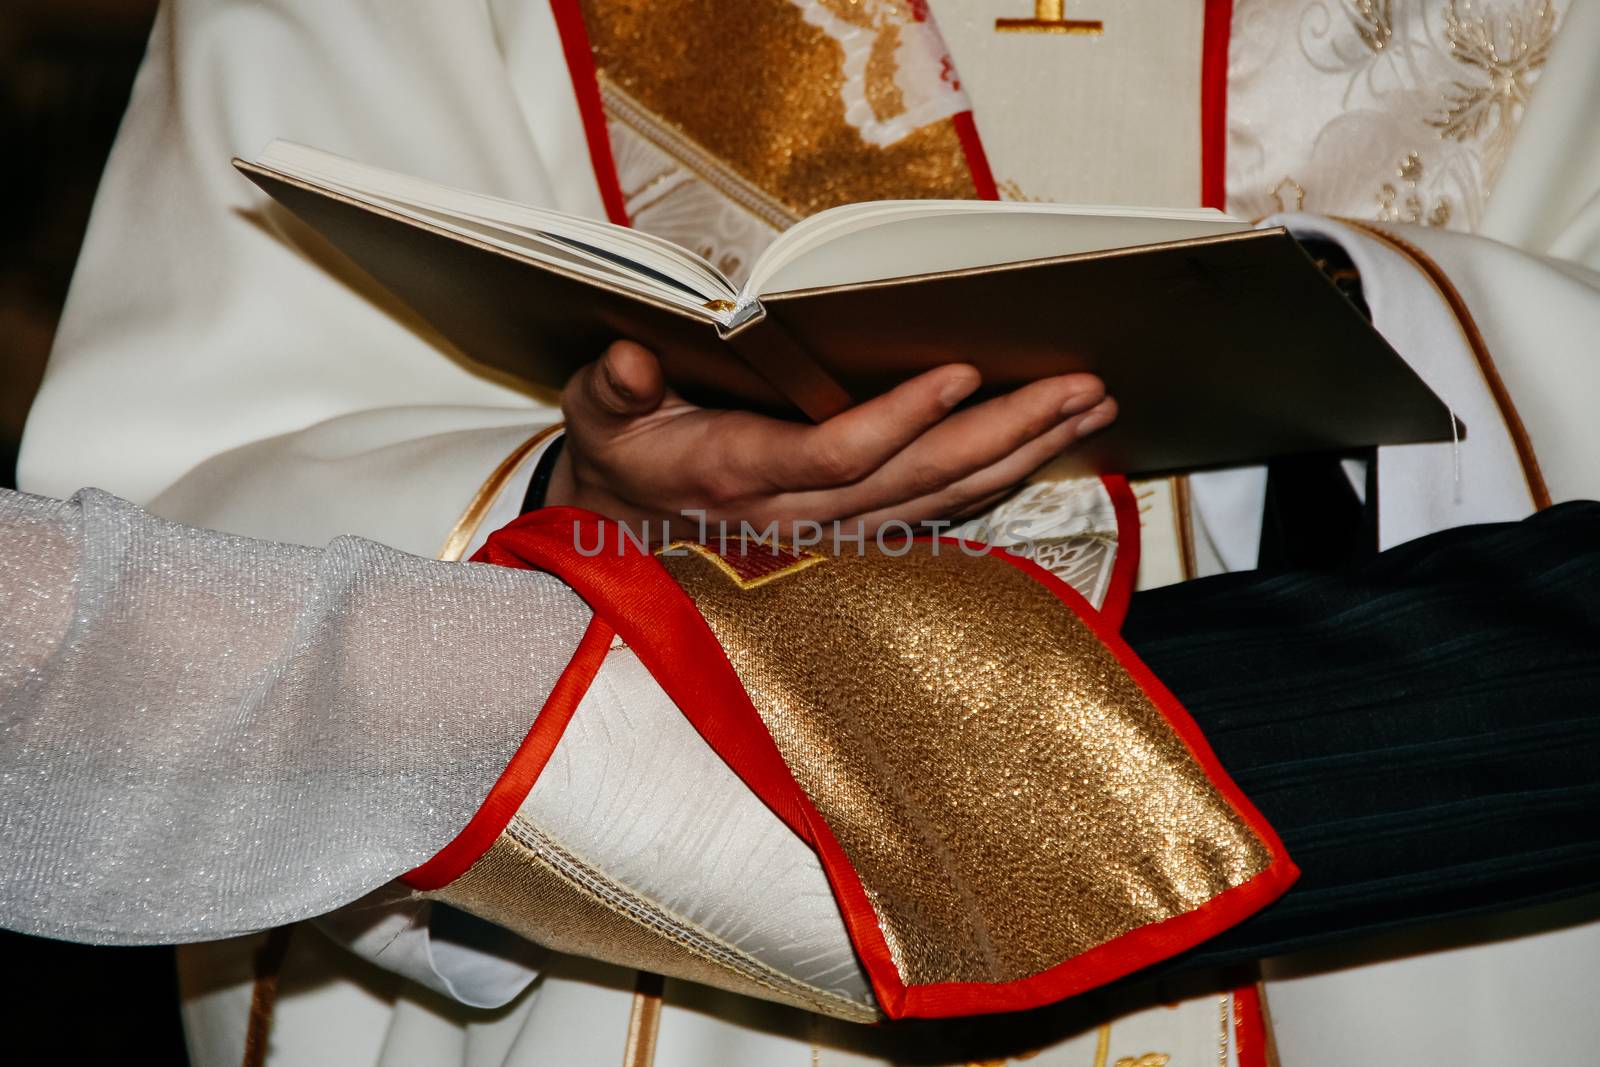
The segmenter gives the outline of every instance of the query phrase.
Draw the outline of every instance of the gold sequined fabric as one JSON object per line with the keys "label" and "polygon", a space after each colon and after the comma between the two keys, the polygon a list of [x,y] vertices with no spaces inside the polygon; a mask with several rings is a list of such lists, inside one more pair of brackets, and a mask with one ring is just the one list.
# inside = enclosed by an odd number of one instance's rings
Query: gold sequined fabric
{"label": "gold sequined fabric", "polygon": [[759,583],[743,582],[702,553],[665,554],[660,560],[705,616],[799,784],[815,803],[857,870],[904,983],[1006,982],[1034,975],[1138,928],[1183,914],[1268,870],[1273,854],[1217,789],[1157,706],[1089,627],[1037,578],[997,558],[969,556],[950,545],[918,544],[902,556],[845,554]]}
{"label": "gold sequined fabric", "polygon": [[972,198],[974,187],[956,129],[947,116],[911,128],[888,143],[871,143],[846,117],[846,57],[839,41],[817,23],[826,18],[840,21],[844,30],[877,35],[860,77],[872,122],[906,106],[891,73],[905,5],[891,1],[821,3],[812,14],[785,0],[581,0],[584,19],[602,86],[614,86],[629,103],[630,119],[686,163],[702,155],[734,172],[791,213],[772,220],[779,225],[835,205],[884,198]]}

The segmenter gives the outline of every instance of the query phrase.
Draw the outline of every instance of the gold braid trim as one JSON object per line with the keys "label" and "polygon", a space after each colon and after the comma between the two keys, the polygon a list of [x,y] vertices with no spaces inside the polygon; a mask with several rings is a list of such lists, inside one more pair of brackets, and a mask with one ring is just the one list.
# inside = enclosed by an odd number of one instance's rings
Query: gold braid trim
{"label": "gold braid trim", "polygon": [[623,1058],[623,1067],[653,1067],[662,1008],[663,977],[647,972],[639,972],[633,997]]}
{"label": "gold braid trim", "polygon": [[558,423],[540,431],[513,451],[499,464],[478,489],[439,550],[437,558],[443,561],[458,561],[480,527],[485,517],[507,482],[528,456],[555,434],[564,429],[564,423]]}
{"label": "gold braid trim", "polygon": [[271,929],[255,954],[253,963],[254,979],[241,1067],[261,1067],[266,1062],[271,1028],[278,990],[280,974],[293,929],[292,925]]}

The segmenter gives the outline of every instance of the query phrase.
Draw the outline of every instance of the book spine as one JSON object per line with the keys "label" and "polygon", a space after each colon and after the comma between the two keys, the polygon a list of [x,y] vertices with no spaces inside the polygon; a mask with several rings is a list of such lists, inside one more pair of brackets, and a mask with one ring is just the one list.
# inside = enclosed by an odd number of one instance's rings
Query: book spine
{"label": "book spine", "polygon": [[813,357],[777,319],[761,308],[759,313],[737,327],[722,333],[723,337],[748,364],[806,416],[819,423],[851,407],[857,402]]}

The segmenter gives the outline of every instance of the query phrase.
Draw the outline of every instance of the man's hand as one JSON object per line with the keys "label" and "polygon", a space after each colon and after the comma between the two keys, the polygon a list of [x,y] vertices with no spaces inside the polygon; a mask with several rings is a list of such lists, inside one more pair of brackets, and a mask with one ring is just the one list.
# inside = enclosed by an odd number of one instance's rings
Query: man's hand
{"label": "man's hand", "polygon": [[573,377],[562,396],[568,438],[552,477],[547,502],[583,507],[622,521],[684,521],[683,512],[704,512],[708,521],[749,522],[761,530],[775,520],[786,533],[798,521],[863,523],[868,534],[892,519],[911,524],[977,511],[1085,436],[1111,423],[1117,406],[1094,375],[1074,374],[1045,379],[953,414],[952,409],[979,387],[979,371],[961,363],[937,368],[815,426],[742,412],[704,409],[685,402],[666,387],[656,357],[638,344],[621,340]]}

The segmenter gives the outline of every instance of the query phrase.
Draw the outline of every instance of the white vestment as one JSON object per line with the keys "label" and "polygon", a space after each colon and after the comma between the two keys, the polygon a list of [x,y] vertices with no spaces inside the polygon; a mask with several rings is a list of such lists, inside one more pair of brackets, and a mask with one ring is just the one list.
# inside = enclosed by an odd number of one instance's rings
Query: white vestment
{"label": "white vestment", "polygon": [[[467,525],[480,536],[515,512],[538,452],[516,449],[557,416],[549,401],[478,375],[432,331],[238,177],[227,163],[281,137],[456,186],[600,217],[602,203],[552,14],[544,2],[328,4],[304,0],[176,0],[163,7],[103,184],[57,344],[23,444],[22,488],[59,497],[93,484],[190,524],[310,546],[355,533],[424,556],[438,552],[493,472],[514,454]],[[1600,123],[1600,1],[1503,0],[1478,68],[1470,12],[1343,3],[1326,0],[1238,0],[1229,65],[1229,208],[1249,217],[1304,210],[1382,220],[1450,279],[1447,293],[1404,246],[1320,216],[1292,215],[1293,228],[1333,236],[1357,262],[1376,325],[1469,426],[1464,442],[1380,450],[1381,534],[1385,546],[1449,525],[1524,516],[1541,498],[1600,497],[1600,433],[1588,410],[1600,391]],[[1198,0],[1125,0],[1099,40],[991,32],[995,16],[1026,14],[1024,0],[932,3],[1003,189],[1051,200],[1194,203],[1202,11]],[[469,1009],[361,960],[305,929],[292,940],[270,1047],[272,1063],[618,1063],[627,1046],[635,978],[616,969],[563,958],[486,967],[471,946],[429,954],[428,931],[397,924],[411,950],[362,930],[334,929],[358,950],[472,1004],[510,1002],[498,1010]],[[1600,1018],[1567,1007],[1563,991],[1600,989],[1600,926],[1271,986],[1281,1054],[1290,1066],[1407,1063],[1578,1062],[1600,1044]],[[892,1040],[808,1015],[667,982],[656,1063],[877,1063],[898,1056]],[[1164,482],[1145,487],[1167,527],[1146,529],[1146,545],[1193,540],[1193,571],[1251,567],[1263,478],[1246,470],[1193,478],[1186,518]],[[238,1063],[249,1002],[251,938],[181,951],[187,1027],[196,1063]],[[1095,1027],[1053,1044],[1030,1063],[1093,1063],[1160,1050],[1182,1063],[1218,1053],[1216,1001],[1146,1008],[1114,1022],[1105,1050]],[[1560,21],[1544,70],[1501,68],[1529,57],[1504,35],[1541,33]],[[1485,349],[1516,408],[1511,420],[1480,355]],[[1504,144],[1473,143],[1473,106]],[[1370,183],[1348,162],[1364,146],[1375,154]],[[1182,575],[1170,564],[1147,563],[1147,581]],[[1492,92],[1473,100],[1479,66]]]}

